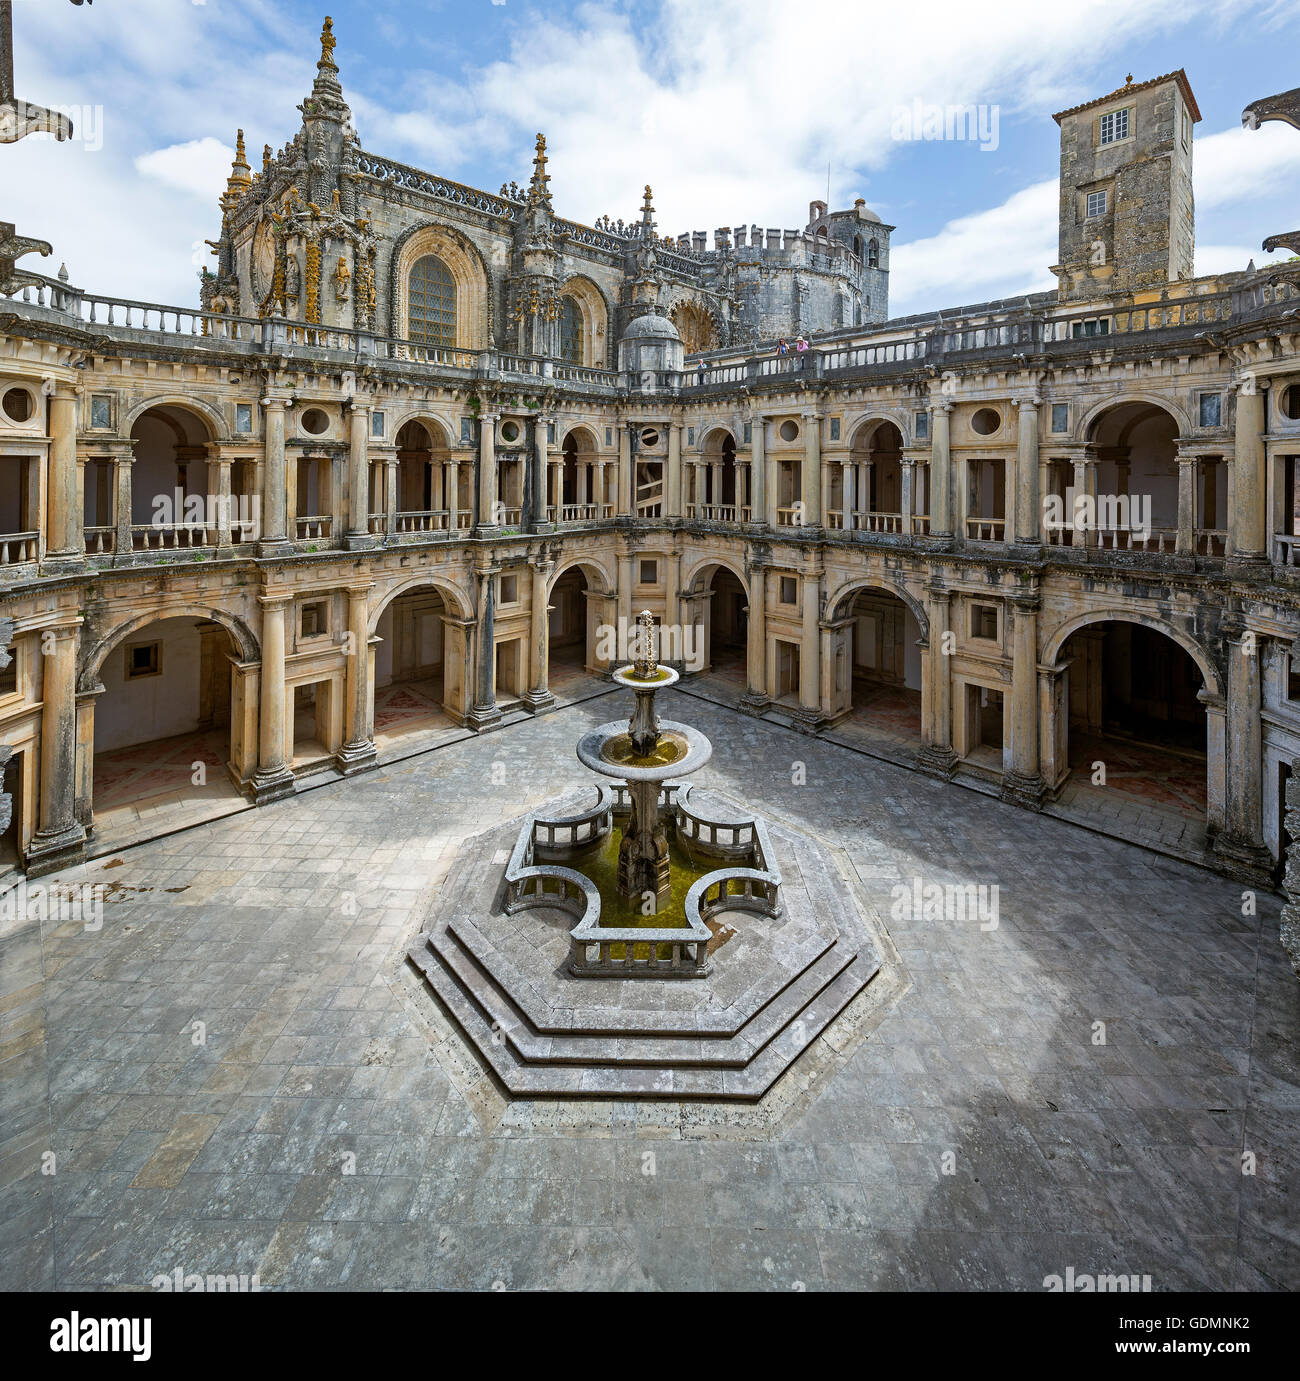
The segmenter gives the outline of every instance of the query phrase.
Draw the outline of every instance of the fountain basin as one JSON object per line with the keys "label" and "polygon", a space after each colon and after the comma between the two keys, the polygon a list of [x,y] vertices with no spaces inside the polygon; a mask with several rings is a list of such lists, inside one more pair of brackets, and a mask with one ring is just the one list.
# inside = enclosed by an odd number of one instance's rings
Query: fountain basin
{"label": "fountain basin", "polygon": [[713,746],[702,733],[678,721],[660,721],[660,747],[651,755],[638,755],[633,751],[626,721],[612,721],[589,731],[577,742],[576,753],[583,765],[604,776],[628,782],[660,782],[670,776],[679,777],[695,772],[710,760]]}

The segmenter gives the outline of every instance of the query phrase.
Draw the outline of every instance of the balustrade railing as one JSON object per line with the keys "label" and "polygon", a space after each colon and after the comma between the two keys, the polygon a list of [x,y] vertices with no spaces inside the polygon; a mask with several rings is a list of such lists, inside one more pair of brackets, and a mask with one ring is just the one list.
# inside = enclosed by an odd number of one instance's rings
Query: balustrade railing
{"label": "balustrade railing", "polygon": [[0,566],[21,564],[37,560],[39,552],[39,534],[35,531],[22,533],[0,534]]}
{"label": "balustrade railing", "polygon": [[969,540],[998,542],[1004,540],[1006,518],[968,518],[966,522],[966,533]]}
{"label": "balustrade railing", "polygon": [[301,515],[294,518],[295,533],[299,540],[315,540],[327,538],[331,535],[333,520],[331,515]]}
{"label": "balustrade railing", "polygon": [[206,545],[207,532],[203,529],[182,525],[164,525],[144,524],[131,526],[132,547],[133,551],[158,552],[201,547]]}
{"label": "balustrade railing", "polygon": [[114,526],[108,525],[85,526],[83,533],[85,552],[91,555],[101,555],[114,553],[116,545],[116,531]]}
{"label": "balustrade railing", "polygon": [[1273,560],[1275,564],[1290,567],[1300,566],[1300,534],[1274,534],[1273,541]]}

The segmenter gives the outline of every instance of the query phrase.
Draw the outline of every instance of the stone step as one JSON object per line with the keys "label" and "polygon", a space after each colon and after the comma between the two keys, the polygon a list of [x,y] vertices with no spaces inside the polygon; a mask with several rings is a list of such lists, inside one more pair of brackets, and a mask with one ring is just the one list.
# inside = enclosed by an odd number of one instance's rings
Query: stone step
{"label": "stone step", "polygon": [[551,1064],[679,1066],[742,1068],[855,960],[855,952],[840,944],[829,949],[763,1006],[731,1037],[703,1036],[693,1028],[647,1036],[593,1032],[554,1034],[539,1033],[519,1010],[511,994],[494,981],[456,935],[456,944],[429,943],[440,961],[526,1063]]}

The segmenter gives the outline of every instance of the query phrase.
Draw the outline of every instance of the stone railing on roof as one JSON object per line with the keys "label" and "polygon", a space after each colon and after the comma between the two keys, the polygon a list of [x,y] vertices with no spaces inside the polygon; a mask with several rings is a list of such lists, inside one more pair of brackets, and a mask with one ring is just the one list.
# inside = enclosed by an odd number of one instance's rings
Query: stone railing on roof
{"label": "stone railing on roof", "polygon": [[517,220],[517,207],[514,203],[495,195],[426,173],[418,169],[367,153],[360,153],[358,157],[358,169],[361,174],[429,195],[444,201],[512,221]]}

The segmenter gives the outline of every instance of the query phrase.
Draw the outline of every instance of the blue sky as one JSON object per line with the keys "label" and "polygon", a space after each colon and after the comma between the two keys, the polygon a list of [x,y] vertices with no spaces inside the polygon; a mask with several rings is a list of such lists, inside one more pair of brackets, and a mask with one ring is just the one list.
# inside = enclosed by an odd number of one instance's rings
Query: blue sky
{"label": "blue sky", "polygon": [[[898,315],[1049,287],[1056,246],[1057,109],[1184,66],[1202,109],[1195,155],[1199,273],[1244,267],[1266,234],[1300,227],[1300,133],[1278,125],[1241,131],[1242,105],[1296,84],[1300,0],[1253,4],[1190,0],[1176,10],[1162,0],[1079,0],[1067,8],[1026,0],[991,7],[943,3],[915,6],[751,0],[637,0],[630,3],[540,4],[486,0],[103,0],[79,9],[62,0],[14,0],[18,95],[70,109],[84,136],[68,146],[35,139],[0,149],[5,218],[53,242],[75,283],[101,293],[185,304],[195,300],[195,274],[220,223],[215,201],[228,170],[236,126],[244,126],[254,167],[264,141],[278,147],[299,126],[296,106],[311,88],[324,12],[333,14],[341,76],[364,148],[490,189],[528,176],[534,132],[547,132],[557,210],[577,220],[636,215],[643,184],[651,182],[663,232],[742,224],[801,227],[811,198],[824,196],[829,162],[832,203],[846,207],[859,194],[896,230],[890,308]],[[996,125],[996,142],[900,140],[900,113],[923,106],[976,103]]]}

